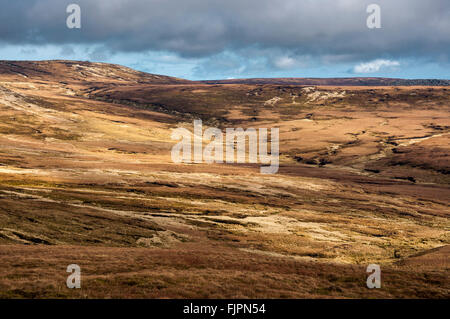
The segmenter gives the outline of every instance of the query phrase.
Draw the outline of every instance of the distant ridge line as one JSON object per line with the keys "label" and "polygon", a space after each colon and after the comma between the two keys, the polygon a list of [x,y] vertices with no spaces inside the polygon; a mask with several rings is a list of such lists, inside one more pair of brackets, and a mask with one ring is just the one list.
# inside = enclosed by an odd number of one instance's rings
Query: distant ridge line
{"label": "distant ridge line", "polygon": [[175,77],[144,72],[120,65],[116,64],[103,63],[83,61],[61,60],[26,61],[0,60],[0,75],[20,79],[24,77],[28,78],[44,80],[50,78],[62,81],[99,81],[112,80],[118,83],[131,80],[138,84],[221,84],[278,85],[302,85],[319,86],[323,85],[336,86],[450,86],[450,80],[444,79],[409,79],[369,77],[327,78],[259,78],[237,79],[214,80],[192,81]]}
{"label": "distant ridge line", "polygon": [[260,78],[238,79],[216,80],[211,80],[201,81],[202,83],[209,84],[264,84],[287,85],[329,85],[336,86],[334,85],[347,86],[450,86],[450,80],[436,79],[408,79],[386,78],[363,78],[360,77],[356,78]]}

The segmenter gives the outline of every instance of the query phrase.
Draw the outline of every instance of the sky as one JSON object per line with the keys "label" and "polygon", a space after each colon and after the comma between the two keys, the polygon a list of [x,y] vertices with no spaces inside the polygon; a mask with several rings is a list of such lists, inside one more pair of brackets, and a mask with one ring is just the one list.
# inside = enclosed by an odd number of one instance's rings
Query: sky
{"label": "sky", "polygon": [[[214,0],[0,0],[0,60],[46,60],[51,59],[78,60],[121,64],[138,70],[195,80],[264,77],[365,77],[426,78],[450,79],[450,0]],[[71,15],[67,11],[68,4],[77,4],[80,8],[81,28],[67,28],[67,18]],[[369,4],[377,4],[380,9],[380,28],[368,28],[367,19],[373,12],[366,12]]]}

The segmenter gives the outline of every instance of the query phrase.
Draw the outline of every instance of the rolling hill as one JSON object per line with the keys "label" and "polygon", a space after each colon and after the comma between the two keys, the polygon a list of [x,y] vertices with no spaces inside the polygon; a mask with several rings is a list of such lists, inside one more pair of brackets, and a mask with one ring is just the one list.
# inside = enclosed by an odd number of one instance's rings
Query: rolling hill
{"label": "rolling hill", "polygon": [[[448,298],[450,294],[449,266],[450,148],[450,91],[442,80],[352,79],[267,79],[212,81],[192,81],[140,72],[117,65],[72,61],[0,61],[0,297],[105,298],[304,298],[421,298],[425,297]],[[205,127],[232,128],[280,128],[280,167],[277,174],[262,175],[257,164],[174,164],[171,158],[171,131],[179,126],[192,130],[193,119],[202,119]],[[66,289],[66,266],[73,263],[81,265],[83,278],[81,291]],[[366,289],[367,264],[380,263],[383,275],[383,289]]]}

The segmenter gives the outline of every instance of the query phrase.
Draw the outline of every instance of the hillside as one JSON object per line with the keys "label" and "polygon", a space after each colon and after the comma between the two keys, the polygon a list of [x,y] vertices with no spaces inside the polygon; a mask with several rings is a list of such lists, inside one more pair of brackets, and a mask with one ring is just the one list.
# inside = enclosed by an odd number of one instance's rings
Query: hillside
{"label": "hillside", "polygon": [[118,65],[111,64],[76,61],[55,60],[51,61],[0,61],[0,73],[3,79],[23,81],[25,79],[47,81],[76,82],[82,82],[86,83],[95,82],[102,82],[118,84],[125,82],[129,83],[152,84],[174,84],[189,83],[190,81],[162,75],[157,75],[136,71],[132,69]]}
{"label": "hillside", "polygon": [[[378,298],[448,298],[450,289],[449,269],[450,145],[450,90],[442,86],[374,86],[261,83],[210,84],[139,72],[116,65],[71,61],[2,61],[0,67],[0,297],[103,298],[304,298],[357,297]],[[192,128],[192,121],[200,117],[205,126],[224,128],[280,128],[280,167],[277,174],[262,175],[259,164],[174,164],[171,158],[172,130],[178,127]],[[65,267],[73,262],[82,266],[83,290],[67,290]],[[383,274],[383,289],[366,289],[366,265],[380,263]]]}

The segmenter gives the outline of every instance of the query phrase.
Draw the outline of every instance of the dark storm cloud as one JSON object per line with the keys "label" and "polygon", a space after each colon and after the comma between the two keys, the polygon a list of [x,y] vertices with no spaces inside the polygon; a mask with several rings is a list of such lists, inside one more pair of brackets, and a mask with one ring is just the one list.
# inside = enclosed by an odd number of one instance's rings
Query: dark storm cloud
{"label": "dark storm cloud", "polygon": [[[226,51],[240,52],[247,56],[251,52],[273,50],[288,52],[292,56],[311,56],[323,57],[324,61],[367,60],[385,56],[423,58],[436,61],[448,61],[450,49],[450,0],[369,0],[200,0],[0,0],[0,42],[12,44],[97,44],[112,52],[136,52],[150,50],[162,50],[174,52],[184,56],[206,57]],[[80,4],[82,11],[82,28],[78,30],[66,28],[66,6],[71,3]],[[367,8],[368,3],[378,3],[382,10],[382,28],[374,30],[366,28]]]}

